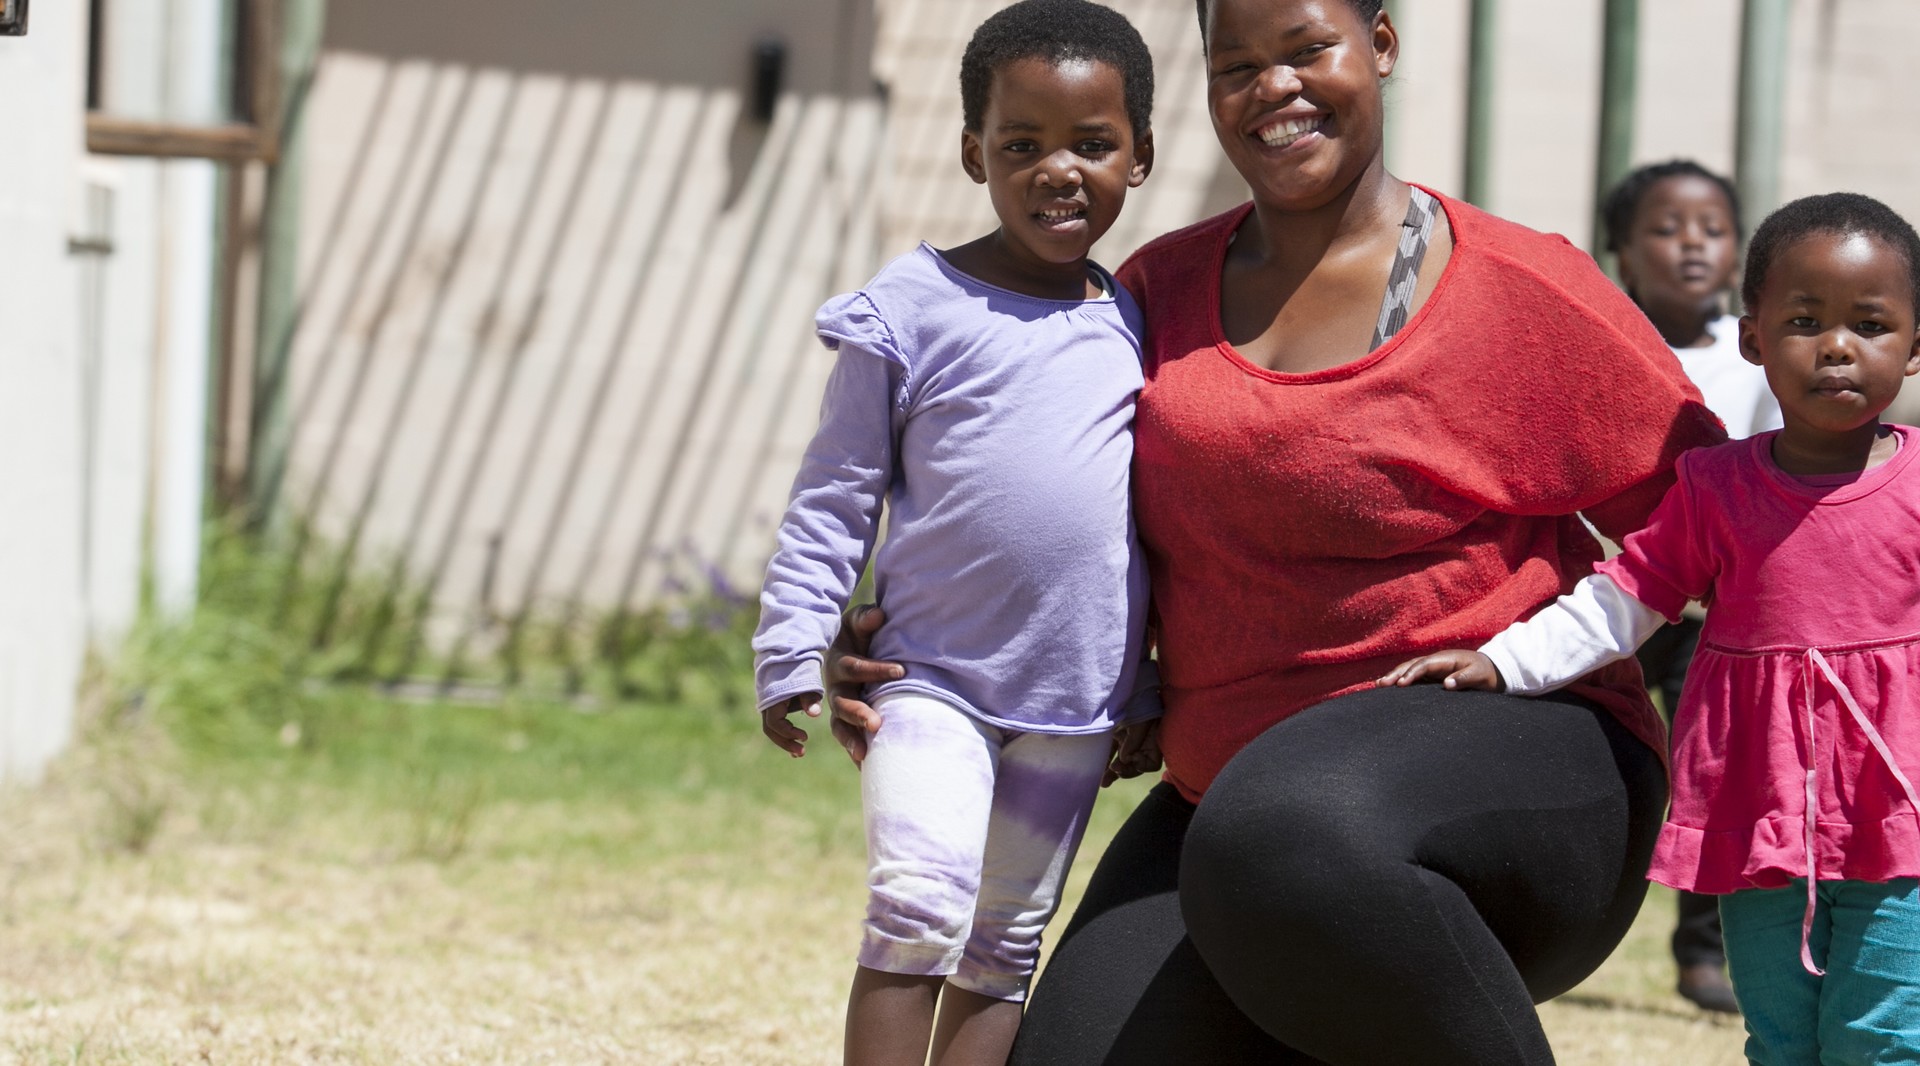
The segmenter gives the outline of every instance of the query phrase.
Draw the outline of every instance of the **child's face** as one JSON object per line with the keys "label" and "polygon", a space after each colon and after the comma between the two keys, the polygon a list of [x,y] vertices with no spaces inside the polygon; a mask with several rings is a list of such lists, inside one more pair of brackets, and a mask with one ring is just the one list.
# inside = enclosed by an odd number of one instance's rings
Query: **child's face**
{"label": "child's face", "polygon": [[1729,285],[1738,264],[1738,245],[1731,205],[1718,183],[1696,175],[1677,175],[1657,181],[1643,195],[1618,258],[1623,283],[1644,305],[1652,303],[1687,311],[1713,304]]}
{"label": "child's face", "polygon": [[1826,433],[1842,433],[1872,422],[1893,402],[1905,377],[1920,372],[1920,336],[1907,265],[1899,253],[1879,239],[1861,234],[1815,234],[1805,237],[1779,251],[1764,280],[1757,305],[1741,321],[1741,351],[1747,360],[1763,367],[1789,428],[1802,427]]}
{"label": "child's face", "polygon": [[1052,62],[1031,57],[1002,65],[993,75],[981,129],[963,132],[963,167],[976,182],[986,184],[1008,251],[1034,265],[1078,264],[1117,218],[1128,190],[1144,182],[1152,162],[1151,134],[1135,140],[1127,113],[1122,74],[1108,64],[1091,61]]}

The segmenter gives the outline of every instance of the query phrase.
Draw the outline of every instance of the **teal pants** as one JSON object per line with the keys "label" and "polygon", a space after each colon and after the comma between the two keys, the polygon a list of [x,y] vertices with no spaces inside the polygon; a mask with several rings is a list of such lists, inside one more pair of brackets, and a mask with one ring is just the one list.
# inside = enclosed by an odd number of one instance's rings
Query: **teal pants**
{"label": "teal pants", "polygon": [[1883,883],[1852,881],[1819,882],[1809,945],[1814,962],[1827,972],[1824,977],[1807,972],[1799,958],[1806,897],[1804,879],[1784,888],[1744,890],[1720,897],[1720,905],[1729,970],[1748,1030],[1745,1054],[1757,1066],[1920,1066],[1920,880],[1909,878]]}

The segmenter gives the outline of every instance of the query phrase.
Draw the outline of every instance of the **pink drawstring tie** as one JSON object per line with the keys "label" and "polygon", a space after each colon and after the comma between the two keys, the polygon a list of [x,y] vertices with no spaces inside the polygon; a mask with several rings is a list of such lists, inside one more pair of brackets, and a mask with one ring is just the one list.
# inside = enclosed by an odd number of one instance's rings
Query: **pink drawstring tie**
{"label": "pink drawstring tie", "polygon": [[1816,909],[1817,867],[1815,832],[1818,807],[1817,786],[1817,747],[1815,743],[1815,669],[1825,676],[1869,742],[1900,785],[1916,816],[1920,816],[1920,795],[1895,761],[1890,749],[1818,648],[1808,648],[1806,654],[1807,668],[1804,675],[1806,680],[1807,754],[1805,780],[1806,808],[1803,820],[1807,867],[1807,903],[1803,918],[1801,960],[1804,968],[1813,975],[1824,976],[1825,971],[1815,965],[1810,952],[1810,937]]}

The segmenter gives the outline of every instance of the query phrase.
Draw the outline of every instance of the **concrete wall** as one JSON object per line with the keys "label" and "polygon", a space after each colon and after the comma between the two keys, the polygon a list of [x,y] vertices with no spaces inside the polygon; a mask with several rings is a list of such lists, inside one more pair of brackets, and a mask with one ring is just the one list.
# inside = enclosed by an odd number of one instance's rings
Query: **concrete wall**
{"label": "concrete wall", "polygon": [[[812,307],[919,240],[958,244],[994,225],[987,199],[958,169],[957,58],[971,30],[1003,0],[720,0],[702,5],[331,0],[324,61],[312,100],[311,165],[302,241],[301,318],[294,346],[294,448],[287,501],[369,565],[430,588],[445,633],[482,633],[517,615],[646,603],[691,581],[755,582],[828,362],[810,337]],[[1803,0],[1795,6],[1785,193],[1856,186],[1920,218],[1920,143],[1890,133],[1920,128],[1920,68],[1874,42],[1920,35],[1920,4],[1894,0]],[[1586,243],[1592,221],[1602,0],[1518,0],[1502,5],[1491,210]],[[1156,56],[1158,165],[1095,255],[1113,264],[1152,236],[1240,202],[1245,189],[1220,156],[1204,105],[1204,75],[1191,0],[1109,0],[1138,25]],[[1689,155],[1723,171],[1732,165],[1740,0],[1644,0],[1637,161]],[[1399,175],[1453,192],[1460,187],[1468,0],[1388,0],[1403,33],[1403,64],[1390,91],[1390,162]],[[769,34],[788,41],[790,81],[771,124],[742,114],[751,44]]]}
{"label": "concrete wall", "polygon": [[[7,387],[0,389],[0,633],[0,779],[32,777],[70,738],[78,671],[87,646],[110,648],[137,617],[154,533],[152,491],[170,457],[180,486],[173,539],[186,565],[177,579],[190,603],[200,515],[197,499],[210,313],[211,172],[207,163],[88,156],[85,151],[86,4],[40,4],[26,38],[0,38],[0,92],[11,112],[0,197],[0,352]],[[212,14],[219,0],[175,0],[167,4],[127,6],[108,28],[104,104],[119,115],[137,118],[206,118],[176,108],[184,48],[177,32],[185,16]]]}
{"label": "concrete wall", "polygon": [[[1844,188],[1880,197],[1909,218],[1920,218],[1920,141],[1906,134],[1920,128],[1920,65],[1886,43],[1920,36],[1920,5],[1907,0],[1797,0],[1792,4],[1782,196],[1788,198]],[[1501,4],[1491,210],[1539,229],[1562,232],[1584,246],[1590,225],[1596,153],[1602,0],[1535,0]],[[1686,156],[1724,173],[1733,170],[1741,0],[1642,0],[1639,89],[1634,158],[1637,163]],[[1399,175],[1457,193],[1460,186],[1468,0],[1388,0],[1403,33],[1404,61],[1393,88],[1392,164]]]}
{"label": "concrete wall", "polygon": [[781,40],[788,48],[788,89],[799,94],[857,94],[870,84],[871,0],[703,0],[698,4],[661,0],[548,0],[539,4],[516,0],[415,0],[397,3],[368,0],[331,0],[327,15],[327,47],[331,50],[484,67],[536,71],[600,79],[629,79],[706,88],[738,89],[744,85],[752,44],[763,37]]}
{"label": "concrete wall", "polygon": [[0,778],[32,775],[70,736],[74,688],[82,650],[83,616],[79,593],[80,495],[80,379],[78,270],[66,247],[74,218],[81,152],[84,40],[81,4],[36,4],[29,37],[0,39],[0,98],[8,102],[7,152],[0,166],[0,324],[0,363],[7,383],[0,391],[0,769]]}
{"label": "concrete wall", "polygon": [[[1920,65],[1883,42],[1920,36],[1920,4],[1905,0],[1799,0],[1793,4],[1782,193],[1789,197],[1846,187],[1880,197],[1911,218],[1920,218],[1920,140],[1904,134],[1920,127]],[[1563,233],[1584,247],[1590,230],[1597,148],[1602,0],[1513,0],[1500,6],[1490,210],[1536,228]],[[963,241],[993,224],[983,196],[973,195],[957,164],[959,107],[955,82],[959,53],[971,28],[1000,5],[996,0],[880,0],[881,34],[877,60],[893,91],[890,117],[898,179],[883,202],[890,252],[919,239]],[[1688,156],[1724,173],[1733,169],[1741,0],[1642,0],[1636,163]],[[1205,110],[1203,68],[1190,0],[1108,0],[1132,19],[1155,52],[1157,171],[1099,252],[1112,262],[1157,233],[1245,198],[1236,175],[1222,167]],[[1461,191],[1470,0],[1387,0],[1402,37],[1402,62],[1388,89],[1390,166],[1399,176],[1457,194]]]}
{"label": "concrete wall", "polygon": [[[464,0],[333,0],[311,103],[291,384],[292,451],[283,503],[315,519],[328,545],[356,547],[355,568],[432,592],[439,641],[492,640],[512,618],[652,602],[665,590],[759,569],[764,535],[786,491],[792,434],[810,429],[829,360],[806,328],[819,301],[866,278],[874,261],[871,202],[883,112],[870,75],[873,17],[866,1],[522,5]],[[787,42],[787,77],[770,122],[748,113],[751,49],[770,35]]]}

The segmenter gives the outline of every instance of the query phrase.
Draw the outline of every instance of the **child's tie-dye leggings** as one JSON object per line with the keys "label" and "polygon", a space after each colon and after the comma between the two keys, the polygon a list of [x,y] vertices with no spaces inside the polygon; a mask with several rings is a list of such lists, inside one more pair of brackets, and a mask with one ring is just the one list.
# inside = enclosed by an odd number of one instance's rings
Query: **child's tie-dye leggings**
{"label": "child's tie-dye leggings", "polygon": [[859,962],[870,969],[902,974],[945,975],[959,988],[997,999],[1023,1001],[1038,959],[1041,932],[1056,909],[1063,879],[1081,840],[1110,750],[1111,734],[1061,735],[1016,732],[989,725],[938,699],[898,692],[875,701],[884,724],[872,738],[860,773],[869,863],[869,901]]}

